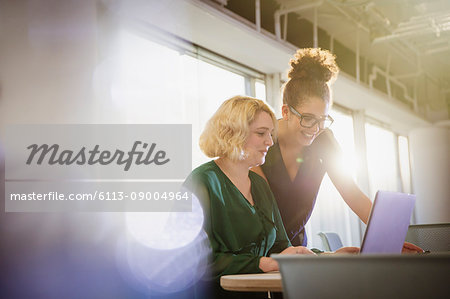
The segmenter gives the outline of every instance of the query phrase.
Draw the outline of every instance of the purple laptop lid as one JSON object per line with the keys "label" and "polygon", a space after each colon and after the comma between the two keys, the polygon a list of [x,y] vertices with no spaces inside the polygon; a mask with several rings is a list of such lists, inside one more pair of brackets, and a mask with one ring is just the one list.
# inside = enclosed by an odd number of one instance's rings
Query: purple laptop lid
{"label": "purple laptop lid", "polygon": [[371,211],[367,227],[361,247],[361,253],[401,253],[403,245],[408,229],[415,202],[415,195],[385,191],[378,191]]}

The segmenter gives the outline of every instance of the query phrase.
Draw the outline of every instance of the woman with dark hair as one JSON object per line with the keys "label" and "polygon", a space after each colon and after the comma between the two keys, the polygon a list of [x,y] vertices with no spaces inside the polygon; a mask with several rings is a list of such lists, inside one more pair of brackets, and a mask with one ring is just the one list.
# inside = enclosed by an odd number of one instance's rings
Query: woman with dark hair
{"label": "woman with dark hair", "polygon": [[[315,48],[299,49],[290,63],[291,68],[288,74],[289,80],[284,84],[283,95],[282,117],[278,122],[278,140],[270,149],[266,158],[266,163],[252,170],[266,178],[277,201],[284,225],[289,238],[292,244],[306,246],[307,242],[307,237],[305,233],[305,226],[312,212],[320,185],[326,171],[346,203],[359,217],[363,222],[367,223],[372,204],[368,197],[360,190],[351,177],[342,168],[337,162],[341,153],[340,148],[329,126],[334,122],[329,113],[332,103],[331,84],[336,80],[339,69],[335,61],[335,56],[328,51]],[[404,251],[422,251],[416,246],[405,242]]]}

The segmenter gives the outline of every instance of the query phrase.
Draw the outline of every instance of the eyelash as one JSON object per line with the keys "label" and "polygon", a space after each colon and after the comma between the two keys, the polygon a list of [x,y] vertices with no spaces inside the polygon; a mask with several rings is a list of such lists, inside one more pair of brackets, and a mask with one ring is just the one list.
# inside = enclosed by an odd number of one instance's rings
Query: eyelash
{"label": "eyelash", "polygon": [[[256,134],[262,137],[263,136],[267,133],[263,132],[256,132]],[[271,137],[272,139],[274,135],[273,134],[273,133],[269,133]]]}

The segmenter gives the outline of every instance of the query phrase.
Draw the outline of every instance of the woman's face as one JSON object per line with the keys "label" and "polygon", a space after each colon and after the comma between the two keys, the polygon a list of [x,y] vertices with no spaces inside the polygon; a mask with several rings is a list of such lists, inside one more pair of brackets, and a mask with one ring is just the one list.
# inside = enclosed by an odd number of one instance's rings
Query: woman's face
{"label": "woman's face", "polygon": [[[283,105],[282,114],[283,112],[283,119],[287,121],[289,134],[287,136],[291,136],[303,146],[309,146],[314,140],[322,131],[319,126],[319,122],[315,124],[310,128],[305,127],[300,124],[301,117],[290,109],[288,105]],[[293,108],[304,117],[302,124],[306,124],[307,122],[313,118],[319,120],[324,118],[328,116],[329,108],[328,103],[319,98],[312,98],[307,101]]]}
{"label": "woman's face", "polygon": [[268,113],[263,111],[258,113],[253,121],[249,124],[249,136],[248,136],[244,146],[247,157],[245,160],[248,162],[250,167],[254,167],[263,164],[265,161],[265,157],[269,148],[269,147],[273,145],[272,135],[274,128],[273,121],[271,117]]}

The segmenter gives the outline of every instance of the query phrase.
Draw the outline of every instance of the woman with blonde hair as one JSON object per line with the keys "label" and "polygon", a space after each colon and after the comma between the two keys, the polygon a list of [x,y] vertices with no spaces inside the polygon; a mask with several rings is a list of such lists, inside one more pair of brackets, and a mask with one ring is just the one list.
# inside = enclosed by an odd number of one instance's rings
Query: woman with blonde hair
{"label": "woman with blonde hair", "polygon": [[[271,109],[263,101],[248,97],[236,96],[224,102],[207,124],[200,138],[200,148],[209,157],[219,157],[194,169],[185,182],[185,186],[200,200],[205,215],[204,228],[208,236],[212,251],[211,275],[216,284],[214,297],[229,296],[239,296],[239,293],[225,291],[219,287],[218,280],[223,274],[258,273],[278,270],[278,264],[268,256],[272,253],[291,254],[314,254],[303,246],[292,247],[288,239],[273,195],[266,181],[256,173],[248,170],[264,163],[266,154],[273,143],[272,135],[276,129],[276,119]],[[245,298],[249,298],[250,293],[245,293]],[[261,295],[257,293],[253,296]]]}

